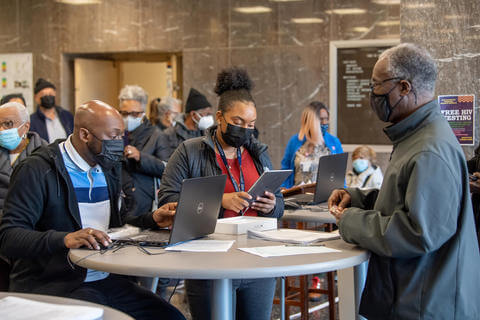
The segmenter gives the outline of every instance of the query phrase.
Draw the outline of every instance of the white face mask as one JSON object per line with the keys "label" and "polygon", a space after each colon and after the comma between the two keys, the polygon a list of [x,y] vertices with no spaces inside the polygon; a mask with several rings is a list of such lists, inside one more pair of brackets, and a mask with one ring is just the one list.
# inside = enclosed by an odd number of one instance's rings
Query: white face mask
{"label": "white face mask", "polygon": [[125,126],[128,132],[129,130],[129,132],[133,131],[141,125],[143,118],[143,116],[139,117],[134,117],[130,115],[125,118],[124,119]]}
{"label": "white face mask", "polygon": [[205,130],[212,126],[214,124],[214,120],[212,115],[205,116],[201,117],[198,113],[196,114],[200,116],[200,119],[197,121],[195,121],[197,124],[199,130]]}

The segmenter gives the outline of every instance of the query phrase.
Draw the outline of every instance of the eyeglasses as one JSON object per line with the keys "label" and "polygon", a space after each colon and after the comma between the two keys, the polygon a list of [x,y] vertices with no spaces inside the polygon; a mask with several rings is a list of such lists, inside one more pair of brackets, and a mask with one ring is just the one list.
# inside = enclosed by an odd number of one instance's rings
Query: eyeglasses
{"label": "eyeglasses", "polygon": [[144,114],[143,110],[142,112],[137,112],[133,111],[131,112],[123,111],[119,111],[119,112],[123,117],[132,116],[136,118],[137,118]]}
{"label": "eyeglasses", "polygon": [[6,129],[10,129],[14,128],[14,126],[17,121],[9,120],[5,120],[7,121],[0,121],[0,128]]}
{"label": "eyeglasses", "polygon": [[377,86],[381,85],[386,82],[394,80],[403,79],[399,77],[392,77],[394,78],[389,78],[381,81],[379,82],[370,82],[369,85],[371,91],[373,92],[374,88]]}

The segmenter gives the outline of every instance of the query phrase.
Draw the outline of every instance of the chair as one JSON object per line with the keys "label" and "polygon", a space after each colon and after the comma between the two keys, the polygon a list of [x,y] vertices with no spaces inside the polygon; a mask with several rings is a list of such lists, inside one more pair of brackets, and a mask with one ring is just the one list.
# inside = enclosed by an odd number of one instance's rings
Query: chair
{"label": "chair", "polygon": [[[327,272],[327,288],[322,288],[318,289],[314,288],[309,288],[309,276],[305,275],[296,277],[286,277],[285,284],[285,295],[284,299],[285,309],[285,318],[288,319],[289,315],[289,306],[295,306],[300,307],[301,319],[305,320],[309,318],[308,306],[309,298],[309,293],[318,293],[328,295],[329,309],[329,319],[333,320],[336,319],[335,299],[336,295],[335,284],[335,272]],[[313,193],[317,184],[315,183],[293,187],[289,189],[282,190],[282,194],[286,197],[310,192]],[[307,229],[307,223],[303,222],[300,222],[295,224],[297,229]],[[333,224],[325,224],[319,227],[325,228],[329,232],[333,231]],[[281,304],[281,299],[276,297],[274,300],[275,304]],[[283,226],[288,228],[288,223],[284,221]],[[295,286],[295,280],[298,279],[299,286]]]}

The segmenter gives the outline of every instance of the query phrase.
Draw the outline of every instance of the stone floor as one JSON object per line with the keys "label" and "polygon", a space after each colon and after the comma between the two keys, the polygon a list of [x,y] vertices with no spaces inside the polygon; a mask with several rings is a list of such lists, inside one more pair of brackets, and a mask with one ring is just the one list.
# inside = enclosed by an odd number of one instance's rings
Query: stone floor
{"label": "stone floor", "polygon": [[[321,295],[320,300],[315,302],[310,302],[309,304],[310,310],[314,310],[309,314],[309,319],[314,320],[325,320],[329,319],[329,315],[327,299],[326,295]],[[186,299],[185,289],[182,282],[180,282],[177,287],[170,301],[174,305],[183,313],[188,320],[192,319],[191,317]],[[272,319],[276,320],[280,318],[280,305],[274,305],[272,311]],[[290,319],[300,319],[299,308],[291,307],[290,310]],[[167,300],[172,293],[174,286],[167,287],[166,298]],[[277,290],[276,295],[280,294],[279,293],[279,287],[277,284]],[[336,303],[337,313],[337,320],[338,318],[338,303]]]}

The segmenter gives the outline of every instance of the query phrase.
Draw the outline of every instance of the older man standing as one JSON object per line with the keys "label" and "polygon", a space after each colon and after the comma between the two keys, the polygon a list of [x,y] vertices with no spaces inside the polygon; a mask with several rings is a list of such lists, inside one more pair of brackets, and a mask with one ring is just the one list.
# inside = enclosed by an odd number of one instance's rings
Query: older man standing
{"label": "older man standing", "polygon": [[12,176],[12,182],[5,203],[3,220],[0,225],[0,252],[12,260],[12,270],[10,274],[10,291],[56,295],[91,301],[120,309],[136,319],[185,319],[178,310],[151,292],[136,285],[126,277],[78,267],[72,269],[67,258],[68,249],[83,247],[99,250],[101,244],[105,246],[111,241],[105,231],[111,227],[118,227],[127,222],[146,228],[170,226],[173,220],[175,204],[168,204],[151,213],[146,213],[141,217],[127,217],[121,205],[120,175],[121,169],[120,160],[123,154],[123,140],[124,126],[122,117],[115,109],[100,101],[90,101],[78,108],[75,115],[74,133],[63,141],[58,140],[47,146],[39,148],[16,168]]}
{"label": "older man standing", "polygon": [[127,143],[124,150],[125,159],[124,168],[125,177],[124,190],[127,196],[132,195],[134,200],[131,202],[130,213],[138,216],[157,208],[151,208],[155,198],[156,184],[162,176],[165,166],[159,157],[160,149],[160,130],[151,124],[145,116],[145,110],[148,99],[147,93],[141,87],[134,85],[128,85],[121,89],[119,96],[119,111],[123,118],[127,132],[125,139]]}
{"label": "older man standing", "polygon": [[373,70],[370,99],[373,110],[381,120],[392,124],[384,129],[394,147],[381,189],[362,190],[358,189],[335,190],[329,198],[330,211],[336,216],[340,232],[345,241],[357,244],[372,251],[366,283],[359,312],[369,319],[477,319],[480,313],[480,275],[478,268],[480,261],[469,191],[468,173],[463,152],[446,120],[442,116],[434,96],[434,92],[437,70],[435,63],[427,51],[413,44],[402,44],[383,52]]}

